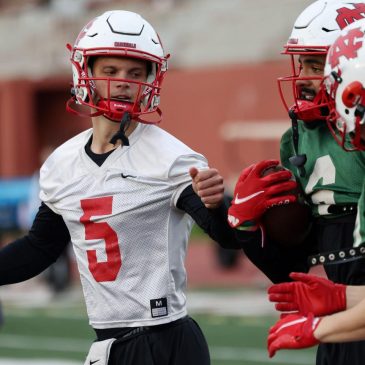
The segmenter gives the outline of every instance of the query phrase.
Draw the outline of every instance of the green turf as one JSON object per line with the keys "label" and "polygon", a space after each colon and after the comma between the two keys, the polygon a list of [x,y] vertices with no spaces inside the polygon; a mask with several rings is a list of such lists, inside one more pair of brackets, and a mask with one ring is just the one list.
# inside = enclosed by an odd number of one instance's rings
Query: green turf
{"label": "green turf", "polygon": [[207,236],[205,232],[196,224],[194,224],[192,228],[192,229],[190,237],[192,239],[200,239],[204,238],[206,240],[201,240],[201,242],[209,242],[209,238],[207,241]]}
{"label": "green turf", "polygon": [[[43,309],[22,309],[10,307],[5,307],[5,323],[0,332],[0,358],[47,358],[77,360],[81,364],[95,335],[88,325],[85,312],[82,305],[79,306],[66,308],[54,307]],[[229,317],[210,315],[194,315],[194,317],[201,326],[207,338],[211,352],[213,365],[267,365],[271,364],[306,365],[314,364],[315,349],[295,351],[284,351],[272,360],[268,359],[266,349],[266,336],[267,330],[274,321],[272,317]]]}

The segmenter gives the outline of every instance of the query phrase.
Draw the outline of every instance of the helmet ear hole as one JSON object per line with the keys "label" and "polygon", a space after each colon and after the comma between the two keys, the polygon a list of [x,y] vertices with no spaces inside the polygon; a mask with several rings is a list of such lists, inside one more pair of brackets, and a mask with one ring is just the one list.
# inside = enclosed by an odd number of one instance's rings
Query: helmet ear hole
{"label": "helmet ear hole", "polygon": [[152,83],[155,81],[157,73],[157,69],[158,67],[156,63],[151,62],[147,62],[147,66],[146,64],[147,70],[147,83]]}
{"label": "helmet ear hole", "polygon": [[95,56],[91,57],[88,57],[87,64],[88,70],[91,77],[93,74],[93,69],[95,61],[97,57]]}
{"label": "helmet ear hole", "polygon": [[342,96],[342,100],[345,106],[349,108],[351,108],[355,106],[358,102],[363,92],[363,86],[359,81],[355,81],[346,86],[346,87],[343,91]]}

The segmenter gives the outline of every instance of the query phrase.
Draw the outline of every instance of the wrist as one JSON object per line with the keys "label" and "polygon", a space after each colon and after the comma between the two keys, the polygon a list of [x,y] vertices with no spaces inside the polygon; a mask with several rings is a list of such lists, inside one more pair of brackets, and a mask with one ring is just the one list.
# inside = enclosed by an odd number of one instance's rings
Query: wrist
{"label": "wrist", "polygon": [[338,296],[338,300],[337,302],[339,305],[338,311],[341,311],[346,310],[347,304],[347,285],[339,284],[335,284],[335,286]]}
{"label": "wrist", "polygon": [[322,320],[326,317],[318,317],[313,319],[313,336],[316,341],[321,342],[324,335],[323,331]]}
{"label": "wrist", "polygon": [[346,309],[352,308],[353,307],[363,300],[365,296],[365,286],[359,285],[353,286],[355,285],[349,285],[347,286],[346,287]]}

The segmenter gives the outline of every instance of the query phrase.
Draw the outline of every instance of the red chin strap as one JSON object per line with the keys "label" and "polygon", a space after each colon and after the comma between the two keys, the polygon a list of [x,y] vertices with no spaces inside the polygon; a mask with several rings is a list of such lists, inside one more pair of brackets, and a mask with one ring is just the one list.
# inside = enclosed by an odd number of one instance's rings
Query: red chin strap
{"label": "red chin strap", "polygon": [[[314,100],[310,100],[300,99],[300,91],[295,83],[298,78],[279,78],[278,81],[279,93],[284,106],[286,110],[294,112],[297,118],[307,123],[320,120],[326,120],[328,113],[324,113],[324,110],[328,109],[327,101],[324,96],[324,92],[321,87],[313,99]],[[290,108],[284,95],[282,84],[285,81],[290,81],[292,84],[292,90],[294,97],[294,103]]]}
{"label": "red chin strap", "polygon": [[313,101],[301,100],[297,100],[295,104],[291,107],[291,110],[296,114],[297,118],[307,123],[314,122],[312,121],[324,120],[327,118],[326,117],[322,115],[321,110],[318,104],[314,103]]}
{"label": "red chin strap", "polygon": [[312,100],[304,100],[299,98],[295,100],[295,103],[290,109],[296,114],[297,118],[307,123],[321,120],[326,121],[328,117],[329,112],[328,103],[328,99],[326,96],[325,92],[321,86],[318,92]]}
{"label": "red chin strap", "polygon": [[[282,53],[290,56],[291,72],[291,76],[281,77],[277,79],[279,94],[286,111],[291,111],[295,114],[297,118],[307,123],[320,120],[326,120],[328,115],[323,115],[324,108],[326,108],[325,99],[320,86],[319,90],[312,100],[301,99],[301,93],[297,83],[300,81],[315,81],[315,80],[323,82],[323,77],[315,76],[306,77],[304,76],[300,76],[300,69],[296,60],[296,57],[303,55],[321,55],[326,56],[329,46],[306,46],[295,44],[286,44]],[[288,96],[284,91],[285,87],[284,85],[289,85],[293,99],[289,103]],[[293,102],[295,103],[291,106],[290,106]]]}
{"label": "red chin strap", "polygon": [[[125,113],[129,113],[131,119],[144,124],[157,124],[161,122],[162,118],[162,112],[158,107],[156,110],[148,112],[141,112],[140,106],[135,102],[129,102],[111,99],[100,99],[96,105],[101,112],[103,116],[112,121],[120,123]],[[148,119],[142,118],[142,116],[149,116],[152,118]]]}
{"label": "red chin strap", "polygon": [[[83,117],[94,117],[102,115],[113,122],[120,123],[124,116],[127,111],[131,118],[136,121],[145,124],[159,124],[162,120],[162,112],[158,107],[156,110],[149,112],[142,112],[139,106],[135,103],[131,103],[124,101],[122,102],[117,100],[109,99],[100,99],[95,106],[98,107],[98,111],[91,112],[87,111],[87,105],[91,108],[94,106],[92,104],[81,105],[81,109],[75,107],[77,104],[76,97],[74,96],[68,100],[66,104],[66,110],[71,113]],[[145,115],[150,117],[150,120],[141,117]]]}
{"label": "red chin strap", "polygon": [[[108,119],[115,122],[121,122],[123,116],[127,111],[131,115],[133,119],[138,119],[141,110],[139,106],[135,103],[117,100],[109,99],[100,99],[96,104],[100,111],[106,111],[101,114]],[[133,118],[136,116],[138,118]]]}

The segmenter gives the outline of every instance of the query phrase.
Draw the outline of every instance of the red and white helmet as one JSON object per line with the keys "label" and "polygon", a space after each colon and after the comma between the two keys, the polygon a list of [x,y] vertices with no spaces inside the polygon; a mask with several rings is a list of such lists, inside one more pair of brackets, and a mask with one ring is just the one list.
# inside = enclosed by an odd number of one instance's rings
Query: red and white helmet
{"label": "red and white helmet", "polygon": [[307,121],[322,119],[326,119],[326,115],[323,115],[323,107],[326,107],[322,93],[318,93],[312,101],[306,101],[300,99],[299,91],[296,86],[296,81],[308,79],[315,80],[315,79],[322,80],[322,77],[312,77],[308,78],[300,77],[300,68],[294,56],[303,55],[326,55],[329,48],[337,38],[341,30],[350,24],[360,19],[365,18],[365,2],[357,0],[317,0],[305,9],[296,20],[290,36],[286,44],[282,53],[291,56],[291,65],[292,75],[285,77],[278,78],[279,89],[280,95],[286,109],[290,109],[285,99],[282,82],[291,82],[291,87],[294,100],[293,110],[297,113],[298,118]]}
{"label": "red and white helmet", "polygon": [[[151,25],[138,14],[129,11],[115,10],[108,11],[89,22],[82,30],[78,36],[73,47],[68,45],[71,52],[71,58],[73,77],[73,97],[67,102],[67,110],[80,115],[86,114],[71,106],[73,102],[96,109],[95,113],[88,113],[89,116],[103,115],[113,121],[120,122],[124,113],[129,112],[132,118],[143,123],[157,123],[161,121],[162,114],[159,108],[161,86],[167,67],[167,60],[159,37]],[[101,98],[97,93],[95,86],[95,77],[93,77],[90,65],[90,59],[99,56],[129,57],[146,61],[151,65],[146,82],[140,82],[133,80],[128,80],[129,83],[137,84],[138,89],[137,98],[133,103],[107,98]],[[142,115],[154,113],[158,112],[158,119],[153,121],[142,119]],[[105,78],[109,84],[115,79]]]}
{"label": "red and white helmet", "polygon": [[[342,147],[346,150],[365,150],[365,145],[361,141],[361,127],[365,122],[365,19],[356,22],[346,27],[341,33],[329,50],[326,61],[323,87],[327,92],[329,99],[330,116],[329,117],[329,125],[333,135]],[[349,146],[346,139],[348,132],[351,137],[352,146]],[[333,128],[337,126],[337,131]]]}

